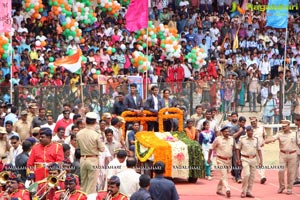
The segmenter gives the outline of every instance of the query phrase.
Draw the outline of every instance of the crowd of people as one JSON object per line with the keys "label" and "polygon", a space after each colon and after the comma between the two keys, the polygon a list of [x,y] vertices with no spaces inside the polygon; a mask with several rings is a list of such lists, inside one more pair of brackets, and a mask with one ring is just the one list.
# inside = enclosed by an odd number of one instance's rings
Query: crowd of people
{"label": "crowd of people", "polygon": [[[281,115],[286,119],[299,121],[300,109],[299,85],[300,69],[300,22],[299,13],[290,12],[286,50],[286,57],[284,61],[285,37],[284,29],[265,28],[266,17],[264,12],[246,10],[245,15],[230,16],[232,1],[176,0],[154,0],[150,6],[149,18],[155,26],[164,25],[178,30],[181,53],[179,58],[169,58],[159,44],[149,47],[148,52],[152,57],[151,66],[147,73],[141,72],[131,63],[132,52],[137,51],[146,52],[146,48],[141,50],[134,33],[128,32],[125,28],[124,11],[116,17],[108,15],[96,8],[97,20],[92,26],[82,26],[84,43],[76,44],[74,40],[67,43],[65,38],[56,31],[60,25],[60,16],[55,16],[51,11],[51,7],[45,6],[42,20],[32,20],[18,2],[13,3],[13,24],[12,39],[13,53],[11,67],[6,60],[0,60],[0,86],[1,90],[0,123],[0,156],[4,171],[11,171],[4,190],[0,195],[16,197],[10,194],[21,195],[22,199],[30,198],[26,191],[21,194],[13,193],[18,190],[22,192],[27,179],[39,183],[37,195],[43,195],[45,190],[38,190],[49,182],[45,181],[48,175],[59,176],[62,190],[55,193],[56,187],[46,194],[46,199],[62,199],[67,195],[73,198],[86,199],[86,194],[97,194],[95,198],[125,199],[131,195],[131,199],[179,199],[174,183],[163,178],[166,164],[159,162],[154,164],[156,177],[150,181],[150,176],[138,174],[134,168],[137,164],[134,146],[136,132],[140,130],[139,121],[133,123],[127,138],[123,138],[121,128],[126,121],[120,115],[127,110],[139,113],[144,109],[156,113],[163,107],[178,107],[184,111],[186,122],[185,132],[190,139],[198,141],[206,161],[206,178],[211,181],[211,155],[214,150],[217,154],[218,165],[235,166],[232,174],[238,183],[243,183],[242,197],[252,197],[251,191],[253,184],[253,167],[257,160],[262,165],[263,157],[263,147],[246,150],[243,141],[254,136],[259,138],[253,147],[262,145],[265,141],[265,131],[257,125],[258,119],[250,119],[251,127],[245,127],[246,118],[238,115],[237,111],[242,112],[249,101],[249,112],[258,112],[257,103],[263,107],[263,123],[279,123]],[[81,75],[70,72],[61,67],[54,69],[49,65],[52,60],[58,59],[80,48],[87,59],[87,63],[82,63]],[[293,139],[290,147],[280,146],[281,156],[280,164],[286,165],[285,156],[291,156],[294,168],[288,167],[289,181],[287,191],[291,195],[293,182],[299,183],[299,171],[296,165],[299,155]],[[198,69],[193,66],[185,56],[194,48],[199,47],[207,53],[206,64]],[[226,187],[226,196],[231,197],[225,171],[221,169],[223,177],[218,186],[217,194],[222,195],[222,187]],[[128,76],[139,76],[143,78],[142,84],[143,96],[138,95],[136,84],[129,81]],[[176,131],[178,126],[178,119],[164,120],[165,131]],[[215,117],[218,111],[231,113],[224,122],[217,121]],[[158,124],[154,122],[148,124],[149,130],[158,131]],[[282,193],[285,188],[282,174],[280,174],[280,187],[278,192]],[[248,166],[246,175],[241,175],[240,163]],[[261,183],[263,184],[267,181],[263,170],[259,170]],[[101,86],[98,79],[99,71],[105,78],[105,83]],[[278,132],[273,140],[283,140],[282,132]],[[282,103],[281,86],[284,82],[285,98]],[[220,150],[223,139],[228,143],[228,148]],[[234,47],[234,37],[238,37],[239,45]],[[284,133],[290,133],[289,128],[283,128]],[[107,51],[111,47],[116,48],[115,52]],[[228,142],[227,138],[232,136],[234,140]],[[96,193],[104,188],[105,192]],[[283,107],[280,112],[280,101]],[[260,1],[248,1],[255,3]]]}

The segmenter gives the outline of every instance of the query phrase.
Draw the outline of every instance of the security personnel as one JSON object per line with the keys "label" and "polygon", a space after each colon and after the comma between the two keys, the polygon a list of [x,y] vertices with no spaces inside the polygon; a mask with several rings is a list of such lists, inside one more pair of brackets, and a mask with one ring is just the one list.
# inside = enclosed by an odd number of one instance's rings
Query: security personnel
{"label": "security personnel", "polygon": [[256,167],[257,161],[256,156],[259,155],[259,166],[263,165],[262,164],[261,145],[258,138],[254,137],[253,128],[254,127],[248,126],[246,128],[246,133],[248,133],[244,136],[241,136],[239,141],[236,146],[237,165],[239,166],[243,165],[242,176],[242,190],[241,197],[243,198],[247,197],[254,198],[254,197],[251,193],[252,190]]}
{"label": "security personnel", "polygon": [[97,114],[93,112],[88,112],[86,115],[86,127],[78,132],[76,136],[77,141],[77,145],[81,152],[80,166],[81,188],[82,191],[88,194],[96,193],[96,187],[99,174],[99,151],[103,152],[105,148],[104,145],[95,129],[97,117]]}
{"label": "security personnel", "polygon": [[45,192],[49,189],[48,182],[47,178],[43,180],[38,182],[38,186],[36,195],[34,196],[40,196],[38,197],[45,196],[45,197],[46,200],[51,200],[54,198],[56,190],[61,190],[65,189],[64,181],[61,179],[62,178],[57,176],[60,175],[61,170],[59,165],[55,163],[51,163],[51,164],[47,166],[49,171],[48,173],[50,177],[51,176],[57,177],[58,181],[57,186],[53,188],[50,189],[46,195]]}
{"label": "security personnel", "polygon": [[[266,132],[263,126],[258,126],[258,121],[256,117],[249,117],[251,125],[253,129],[254,138],[255,137],[257,137],[261,145],[261,149],[262,159],[264,159],[264,142],[266,138]],[[267,181],[266,177],[265,176],[265,170],[263,168],[259,168],[261,169],[258,169],[258,173],[260,176],[260,183],[263,184]],[[259,155],[257,155],[256,158],[258,163],[260,162],[259,159]]]}
{"label": "security personnel", "polygon": [[72,174],[68,174],[66,175],[65,184],[65,190],[61,190],[56,192],[54,198],[54,200],[61,200],[65,199],[65,197],[70,200],[87,200],[87,195],[83,192],[79,190],[76,190],[77,180],[76,182],[76,177]]}
{"label": "security personnel", "polygon": [[235,148],[235,142],[234,138],[230,135],[230,126],[226,126],[221,129],[222,135],[218,136],[214,141],[209,152],[209,154],[207,162],[208,164],[212,163],[210,159],[212,154],[212,151],[215,150],[217,155],[217,166],[221,171],[222,177],[218,184],[216,193],[219,195],[224,196],[222,192],[223,186],[224,186],[226,190],[226,194],[227,198],[230,198],[231,194],[228,182],[228,172],[232,167],[232,160],[233,152]]}
{"label": "security personnel", "polygon": [[96,198],[96,200],[110,199],[111,200],[128,200],[127,196],[119,192],[120,184],[120,179],[116,176],[112,176],[108,181],[108,186],[107,191],[103,191],[99,192]]}
{"label": "security personnel", "polygon": [[37,181],[42,180],[48,176],[48,172],[47,165],[54,162],[59,163],[63,162],[64,156],[63,149],[61,144],[57,143],[51,142],[52,138],[52,132],[50,128],[41,128],[40,131],[40,143],[33,146],[32,150],[27,163],[27,168],[30,170],[28,179]]}
{"label": "security personnel", "polygon": [[295,172],[297,157],[297,149],[298,147],[296,143],[296,131],[294,131],[294,132],[290,130],[290,123],[292,123],[288,120],[283,120],[281,121],[282,127],[282,131],[276,132],[278,133],[271,138],[266,140],[265,143],[266,144],[273,142],[277,140],[279,141],[279,147],[280,151],[279,156],[279,164],[280,166],[284,166],[284,168],[279,170],[278,177],[279,175],[279,181],[280,187],[279,185],[278,193],[282,193],[285,189],[285,185],[284,174],[286,169],[287,171],[287,181],[288,179],[287,186],[287,194],[290,195],[292,194],[293,183],[295,179]]}
{"label": "security personnel", "polygon": [[15,200],[19,199],[26,200],[30,200],[30,195],[28,191],[23,189],[20,189],[20,184],[21,180],[16,174],[12,173],[11,173],[8,180],[6,184],[6,191],[1,192],[0,195],[0,199],[6,199]]}
{"label": "security personnel", "polygon": [[294,117],[294,123],[296,124],[297,128],[297,133],[296,131],[297,139],[296,141],[298,146],[297,155],[297,160],[296,167],[295,180],[294,185],[300,184],[300,172],[299,174],[300,169],[299,166],[300,168],[299,162],[300,164],[300,116],[299,114],[295,114]]}

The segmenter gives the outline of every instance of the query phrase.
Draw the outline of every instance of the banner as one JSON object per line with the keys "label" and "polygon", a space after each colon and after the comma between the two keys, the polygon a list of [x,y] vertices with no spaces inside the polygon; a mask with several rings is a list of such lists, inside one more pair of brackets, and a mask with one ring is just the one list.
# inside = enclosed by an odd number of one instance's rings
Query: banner
{"label": "banner", "polygon": [[268,5],[266,9],[267,21],[266,26],[269,26],[275,28],[287,28],[288,24],[288,20],[289,4],[289,0],[269,0],[269,1]]}
{"label": "banner", "polygon": [[148,0],[131,0],[131,1],[127,10],[125,18],[126,18],[126,29],[131,32],[133,32],[148,27]]}
{"label": "banner", "polygon": [[11,24],[12,20],[11,15],[12,4],[11,0],[1,0],[0,3],[0,33],[9,32],[11,31],[12,23]]}

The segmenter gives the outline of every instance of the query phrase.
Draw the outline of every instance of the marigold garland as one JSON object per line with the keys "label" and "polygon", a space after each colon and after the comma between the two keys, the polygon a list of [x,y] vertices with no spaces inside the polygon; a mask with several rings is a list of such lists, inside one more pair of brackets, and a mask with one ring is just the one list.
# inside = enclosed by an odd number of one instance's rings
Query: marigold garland
{"label": "marigold garland", "polygon": [[[140,115],[137,115],[137,113],[133,111],[126,111],[122,112],[121,117],[123,117],[126,122],[128,122],[139,121],[141,126],[143,127],[143,130],[147,130],[148,127],[146,122],[151,121],[157,121],[157,117],[153,116],[157,114],[150,112],[152,111],[144,110],[143,110]],[[125,128],[125,124],[123,124],[122,127],[122,136],[124,140],[126,137]]]}
{"label": "marigold garland", "polygon": [[141,153],[140,150],[140,145],[141,145],[136,139],[135,144],[136,154],[138,158],[141,162],[146,162],[152,155],[154,150],[155,149],[151,147],[146,150],[145,152]]}
{"label": "marigold garland", "polygon": [[165,176],[167,176],[171,177],[172,173],[172,151],[171,147],[167,142],[156,137],[154,132],[141,131],[143,132],[138,132],[136,135],[136,140],[141,144],[146,147],[155,149],[154,150],[153,152],[154,156],[154,162],[161,161],[163,161],[166,165],[166,171]]}
{"label": "marigold garland", "polygon": [[[171,108],[163,108],[158,112],[159,126],[159,132],[164,132],[163,121],[166,119],[170,119],[177,118],[178,120],[178,131],[183,131],[183,112],[182,110],[178,108],[173,107]],[[164,114],[166,113],[173,113],[171,114]]]}

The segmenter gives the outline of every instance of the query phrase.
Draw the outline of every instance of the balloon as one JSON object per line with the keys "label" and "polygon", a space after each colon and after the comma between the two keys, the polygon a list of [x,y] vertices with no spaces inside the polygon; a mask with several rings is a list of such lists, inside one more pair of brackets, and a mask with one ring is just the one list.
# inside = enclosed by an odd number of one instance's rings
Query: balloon
{"label": "balloon", "polygon": [[37,40],[35,43],[36,46],[41,46],[41,41]]}
{"label": "balloon", "polygon": [[230,12],[235,12],[237,9],[237,3],[236,2],[232,2],[232,8]]}
{"label": "balloon", "polygon": [[92,74],[95,74],[96,73],[96,69],[94,68],[92,68],[91,71]]}
{"label": "balloon", "polygon": [[49,59],[50,62],[53,62],[54,60],[53,56],[52,58],[51,56]]}
{"label": "balloon", "polygon": [[101,73],[100,70],[97,70],[96,73],[98,75],[102,74]]}
{"label": "balloon", "polygon": [[238,13],[240,12],[236,11],[230,14],[230,18],[234,18],[236,16],[240,14]]}

